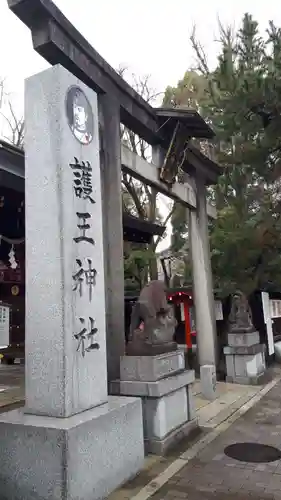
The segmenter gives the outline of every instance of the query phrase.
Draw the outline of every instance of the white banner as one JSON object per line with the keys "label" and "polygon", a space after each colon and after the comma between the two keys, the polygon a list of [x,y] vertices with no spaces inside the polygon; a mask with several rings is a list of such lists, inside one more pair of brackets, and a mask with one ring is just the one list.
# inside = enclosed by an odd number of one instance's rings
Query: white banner
{"label": "white banner", "polygon": [[8,346],[9,344],[9,308],[8,306],[0,305],[0,345],[1,347]]}
{"label": "white banner", "polygon": [[267,336],[268,346],[268,350],[270,356],[274,353],[274,343],[272,325],[272,302],[277,302],[269,300],[269,295],[266,291],[261,293],[262,298],[262,302],[264,318],[264,322],[266,326]]}
{"label": "white banner", "polygon": [[215,317],[216,321],[221,320],[223,320],[223,313],[222,302],[218,300],[215,300]]}

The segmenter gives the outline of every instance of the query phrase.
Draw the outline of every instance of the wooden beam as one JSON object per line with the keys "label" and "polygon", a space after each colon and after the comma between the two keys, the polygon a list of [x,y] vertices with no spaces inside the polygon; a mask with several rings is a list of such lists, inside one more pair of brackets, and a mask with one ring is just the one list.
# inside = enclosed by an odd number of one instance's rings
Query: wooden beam
{"label": "wooden beam", "polygon": [[7,0],[10,9],[24,23],[31,29],[34,49],[52,65],[61,64],[99,94],[107,93],[118,102],[121,108],[120,113],[122,123],[132,130],[151,144],[157,144],[161,142],[161,135],[155,111],[98,53],[68,20],[51,0]]}
{"label": "wooden beam", "polygon": [[[155,187],[158,191],[167,196],[182,203],[189,208],[194,210],[196,207],[196,193],[191,181],[190,183],[186,182],[184,184],[176,183],[171,187],[168,186],[160,181],[158,177],[158,168],[153,164],[148,162],[122,145],[121,152],[121,157],[122,169],[134,177],[142,181],[151,186]],[[216,210],[214,206],[207,202],[207,213],[210,218],[216,218]]]}

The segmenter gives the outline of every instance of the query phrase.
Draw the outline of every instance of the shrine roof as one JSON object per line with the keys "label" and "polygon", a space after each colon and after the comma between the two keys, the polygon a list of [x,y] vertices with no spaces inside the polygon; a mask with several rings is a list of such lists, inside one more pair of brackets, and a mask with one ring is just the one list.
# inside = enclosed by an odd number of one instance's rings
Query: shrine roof
{"label": "shrine roof", "polygon": [[5,141],[1,140],[0,141],[0,153],[3,159],[4,158],[11,159],[13,163],[20,166],[24,169],[24,153],[23,149],[13,145]]}
{"label": "shrine roof", "polygon": [[[190,139],[194,138],[207,140],[214,138],[215,134],[214,132],[196,110],[188,108],[159,108],[155,109],[158,119],[161,133],[164,138],[163,144],[167,150],[175,133],[182,144],[182,149],[185,149],[185,143]],[[180,168],[193,177],[197,171],[203,174],[207,185],[211,185],[217,183],[217,178],[222,173],[219,165],[204,154],[189,141],[186,159]],[[178,126],[176,131],[177,124]]]}
{"label": "shrine roof", "polygon": [[155,108],[156,113],[160,127],[164,136],[172,134],[174,130],[176,123],[179,122],[186,129],[187,139],[188,137],[211,139],[215,136],[214,132],[196,110],[188,108],[183,108],[162,107],[160,108]]}
{"label": "shrine roof", "polygon": [[162,236],[166,228],[163,226],[144,220],[138,218],[124,212],[123,213],[123,230],[124,240],[127,241],[142,243],[151,243],[153,236]]}
{"label": "shrine roof", "polygon": [[[154,235],[157,236],[162,236],[165,230],[165,227],[148,221],[139,219],[124,212],[123,215],[123,232],[124,240],[139,243],[150,243]],[[12,176],[15,184],[17,177],[24,177],[24,150],[5,141],[0,140],[0,170],[5,167]],[[8,187],[12,188],[12,184]],[[22,185],[22,190],[25,188]]]}

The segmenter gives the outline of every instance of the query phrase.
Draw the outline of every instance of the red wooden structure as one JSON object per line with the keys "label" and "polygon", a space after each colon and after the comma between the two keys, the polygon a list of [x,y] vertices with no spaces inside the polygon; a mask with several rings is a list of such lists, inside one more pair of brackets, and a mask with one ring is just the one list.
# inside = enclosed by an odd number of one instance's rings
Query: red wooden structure
{"label": "red wooden structure", "polygon": [[179,306],[181,310],[181,319],[184,323],[185,327],[185,343],[188,348],[192,348],[192,336],[196,336],[196,332],[191,310],[194,305],[192,293],[192,290],[187,288],[180,288],[178,289],[172,289],[168,290],[168,301],[176,306]]}

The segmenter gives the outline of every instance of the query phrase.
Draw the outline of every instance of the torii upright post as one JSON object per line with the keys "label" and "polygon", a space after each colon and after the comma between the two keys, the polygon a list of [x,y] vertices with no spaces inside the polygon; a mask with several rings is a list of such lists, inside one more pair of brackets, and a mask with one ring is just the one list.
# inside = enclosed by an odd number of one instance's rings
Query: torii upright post
{"label": "torii upright post", "polygon": [[121,166],[120,108],[119,104],[107,94],[99,95],[100,119],[100,135],[101,173],[104,223],[105,272],[107,285],[106,290],[107,362],[109,387],[111,381],[120,378],[120,357],[125,354],[124,315],[124,269],[123,246],[122,211]]}
{"label": "torii upright post", "polygon": [[204,396],[211,400],[215,398],[216,382],[216,332],[214,302],[209,244],[207,211],[206,206],[206,189],[204,179],[198,175],[196,177],[196,210],[189,210],[189,236],[191,251],[192,262],[193,284],[195,303],[195,310],[197,337],[197,344],[200,369],[201,389]]}

